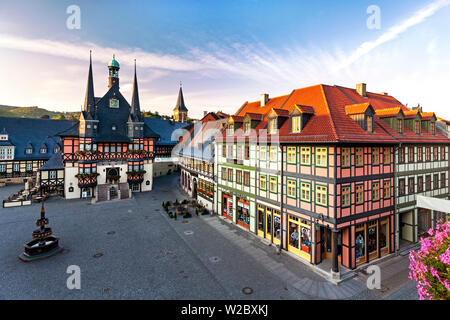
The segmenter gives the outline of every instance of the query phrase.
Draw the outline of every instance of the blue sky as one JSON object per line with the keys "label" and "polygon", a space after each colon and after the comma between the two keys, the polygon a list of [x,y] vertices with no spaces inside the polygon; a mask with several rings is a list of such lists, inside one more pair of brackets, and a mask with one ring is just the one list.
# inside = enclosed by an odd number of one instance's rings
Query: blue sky
{"label": "blue sky", "polygon": [[[198,1],[10,1],[0,0],[0,104],[21,105],[36,105],[54,110],[78,111],[84,99],[88,65],[89,49],[93,49],[95,90],[96,96],[104,95],[107,85],[107,63],[114,52],[121,65],[121,90],[127,98],[131,98],[132,60],[137,59],[141,96],[141,104],[144,110],[157,110],[168,115],[175,105],[179,81],[183,82],[186,103],[192,116],[200,117],[204,110],[221,110],[233,114],[245,100],[257,100],[260,93],[267,92],[271,96],[286,94],[294,89],[319,83],[336,84],[352,87],[359,82],[367,82],[368,91],[389,93],[411,106],[420,104],[427,110],[450,119],[450,111],[444,98],[450,69],[449,42],[450,0],[422,1],[276,1],[262,0]],[[66,7],[75,4],[81,8],[81,30],[71,30],[66,27]],[[370,5],[378,5],[381,13],[381,28],[377,30],[367,28],[366,21],[369,17],[366,11]]]}

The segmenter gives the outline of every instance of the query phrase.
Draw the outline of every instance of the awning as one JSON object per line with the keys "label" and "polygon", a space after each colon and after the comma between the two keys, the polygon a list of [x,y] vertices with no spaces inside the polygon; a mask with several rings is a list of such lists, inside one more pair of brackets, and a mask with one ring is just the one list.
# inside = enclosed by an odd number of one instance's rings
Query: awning
{"label": "awning", "polygon": [[418,208],[422,208],[437,211],[448,213],[450,213],[450,200],[440,199],[439,198],[427,197],[418,195],[416,198]]}

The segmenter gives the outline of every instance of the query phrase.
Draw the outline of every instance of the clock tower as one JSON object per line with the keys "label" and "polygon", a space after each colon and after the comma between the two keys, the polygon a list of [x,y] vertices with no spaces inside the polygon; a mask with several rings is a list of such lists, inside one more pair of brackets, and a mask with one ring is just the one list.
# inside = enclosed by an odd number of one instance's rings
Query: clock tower
{"label": "clock tower", "polygon": [[119,71],[120,67],[119,63],[115,59],[115,54],[113,54],[113,59],[109,62],[108,66],[109,72],[109,81],[108,88],[110,88],[115,85],[119,86]]}

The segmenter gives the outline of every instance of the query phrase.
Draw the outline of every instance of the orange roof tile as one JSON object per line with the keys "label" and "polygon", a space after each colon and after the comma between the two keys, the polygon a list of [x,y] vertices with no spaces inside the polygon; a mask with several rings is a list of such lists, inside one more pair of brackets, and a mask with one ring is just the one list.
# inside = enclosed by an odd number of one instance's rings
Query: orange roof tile
{"label": "orange roof tile", "polygon": [[345,107],[345,108],[347,115],[350,115],[361,114],[365,113],[367,109],[370,105],[370,103],[362,103],[364,104],[359,104],[349,105]]}

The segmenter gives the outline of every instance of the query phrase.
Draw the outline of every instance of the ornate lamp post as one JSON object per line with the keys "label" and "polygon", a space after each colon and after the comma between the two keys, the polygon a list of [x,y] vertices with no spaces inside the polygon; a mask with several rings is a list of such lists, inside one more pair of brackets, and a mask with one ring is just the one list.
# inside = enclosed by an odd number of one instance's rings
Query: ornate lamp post
{"label": "ornate lamp post", "polygon": [[41,212],[41,217],[35,222],[39,229],[34,230],[32,236],[34,239],[24,245],[24,251],[19,257],[22,261],[27,262],[40,259],[46,258],[55,254],[63,249],[59,244],[59,238],[52,235],[52,229],[45,226],[49,224],[49,220],[45,216],[45,212],[44,203],[42,203]]}

